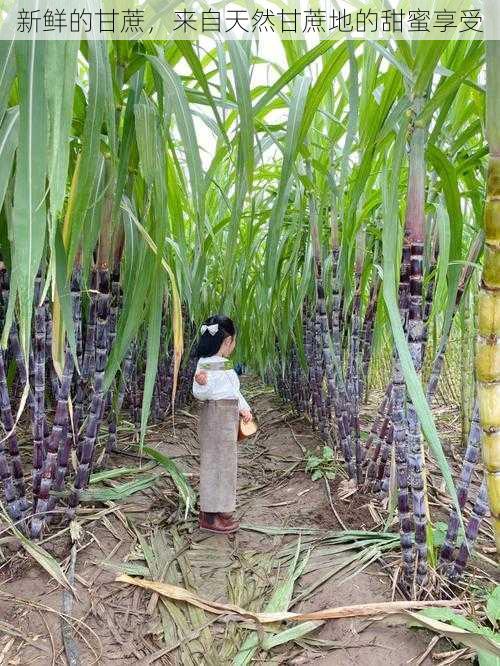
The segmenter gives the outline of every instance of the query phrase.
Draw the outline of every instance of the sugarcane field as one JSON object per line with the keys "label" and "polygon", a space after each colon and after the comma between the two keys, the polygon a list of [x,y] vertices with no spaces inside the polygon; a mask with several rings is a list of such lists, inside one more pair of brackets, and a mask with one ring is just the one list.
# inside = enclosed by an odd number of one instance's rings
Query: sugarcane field
{"label": "sugarcane field", "polygon": [[349,0],[238,2],[131,0],[3,0],[0,15],[0,666],[83,666],[243,666],[253,664],[304,666],[500,666],[500,4],[495,0]]}

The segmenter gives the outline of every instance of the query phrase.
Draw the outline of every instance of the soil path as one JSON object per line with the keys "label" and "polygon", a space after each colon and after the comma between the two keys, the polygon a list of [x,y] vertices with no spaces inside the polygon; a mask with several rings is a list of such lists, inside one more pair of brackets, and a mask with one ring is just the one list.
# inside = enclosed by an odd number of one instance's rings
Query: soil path
{"label": "soil path", "polygon": [[[422,658],[432,637],[424,631],[408,629],[402,620],[371,622],[355,620],[327,622],[302,638],[273,647],[265,643],[271,634],[259,634],[232,620],[214,622],[214,617],[194,607],[163,600],[139,588],[115,582],[117,573],[124,572],[184,586],[212,600],[229,601],[254,610],[264,610],[272,597],[278,600],[297,551],[304,570],[293,585],[292,610],[317,610],[329,607],[391,600],[391,570],[371,561],[378,546],[357,535],[341,535],[342,529],[331,508],[324,480],[313,481],[304,470],[304,452],[316,451],[322,445],[306,423],[295,417],[260,385],[246,381],[246,391],[260,424],[258,435],[241,446],[239,473],[239,514],[244,528],[231,539],[199,533],[194,519],[186,522],[178,515],[176,491],[165,472],[149,487],[122,500],[86,504],[78,516],[79,531],[75,576],[78,597],[67,610],[77,634],[66,625],[66,635],[74,637],[81,665],[209,664],[219,666],[235,663],[395,666],[411,663],[432,664],[431,654]],[[0,546],[7,561],[0,560],[0,664],[37,665],[66,664],[62,635],[63,591],[24,550],[10,555],[5,543]],[[196,409],[176,414],[174,433],[171,421],[151,429],[148,444],[173,458],[196,488],[198,475],[198,452],[196,438]],[[371,498],[349,494],[340,473],[331,486],[333,504],[341,520],[350,530],[375,529],[380,508]],[[44,547],[68,568],[71,560],[71,541],[67,530],[45,542]],[[103,489],[160,473],[157,467],[92,486]],[[106,467],[138,467],[138,459],[116,454]],[[123,445],[129,436],[124,429],[119,437]]]}

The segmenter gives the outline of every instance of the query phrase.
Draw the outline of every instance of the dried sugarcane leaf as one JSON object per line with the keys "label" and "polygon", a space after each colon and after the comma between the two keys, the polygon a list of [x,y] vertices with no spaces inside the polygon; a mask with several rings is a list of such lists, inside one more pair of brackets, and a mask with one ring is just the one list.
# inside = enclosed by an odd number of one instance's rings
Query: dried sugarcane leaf
{"label": "dried sugarcane leaf", "polygon": [[428,602],[422,601],[402,601],[361,604],[326,609],[319,611],[303,613],[283,612],[255,612],[244,609],[232,604],[225,604],[204,599],[184,588],[150,580],[136,579],[126,575],[120,575],[114,580],[141,587],[157,593],[168,598],[191,604],[217,615],[235,615],[264,624],[280,622],[287,620],[298,622],[308,620],[342,619],[352,617],[381,617],[392,614],[397,614],[404,610],[434,607],[459,607],[462,602],[458,599]]}

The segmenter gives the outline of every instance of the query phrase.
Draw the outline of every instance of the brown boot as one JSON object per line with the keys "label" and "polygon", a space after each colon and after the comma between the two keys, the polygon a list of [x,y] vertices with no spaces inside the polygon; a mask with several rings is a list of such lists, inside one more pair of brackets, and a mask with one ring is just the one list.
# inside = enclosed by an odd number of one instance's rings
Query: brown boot
{"label": "brown boot", "polygon": [[239,527],[238,523],[233,519],[232,514],[226,513],[216,513],[200,512],[199,523],[201,529],[215,533],[228,534],[236,532]]}

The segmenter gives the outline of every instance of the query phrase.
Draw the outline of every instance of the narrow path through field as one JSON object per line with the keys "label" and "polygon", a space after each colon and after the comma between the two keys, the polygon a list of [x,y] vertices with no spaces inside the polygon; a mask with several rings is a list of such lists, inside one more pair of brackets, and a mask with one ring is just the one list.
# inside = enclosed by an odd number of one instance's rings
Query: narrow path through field
{"label": "narrow path through field", "polygon": [[[368,540],[344,533],[333,512],[323,480],[313,481],[304,470],[304,451],[312,451],[322,444],[305,423],[291,415],[263,385],[247,381],[245,387],[260,424],[258,436],[242,445],[240,452],[239,511],[243,529],[232,538],[200,533],[194,520],[185,524],[176,513],[175,489],[165,473],[150,487],[119,501],[109,501],[97,506],[87,504],[79,516],[80,531],[76,561],[75,585],[79,596],[67,613],[80,621],[75,639],[82,665],[175,664],[205,664],[219,666],[232,663],[366,665],[432,664],[431,655],[423,656],[431,638],[426,632],[409,629],[402,621],[369,622],[365,620],[329,621],[296,641],[274,646],[266,642],[271,634],[259,635],[241,623],[219,620],[197,608],[157,597],[136,587],[115,582],[117,573],[128,573],[184,586],[211,600],[235,603],[251,610],[265,610],[271,598],[278,599],[298,549],[303,570],[293,586],[291,610],[316,610],[334,606],[391,600],[391,574],[372,562],[379,548],[395,549],[389,540]],[[19,550],[0,570],[0,664],[65,664],[61,630],[62,590],[31,558]],[[176,414],[174,435],[171,422],[152,428],[148,444],[173,457],[195,486],[197,481],[196,409]],[[340,475],[332,484],[332,501],[341,521],[351,530],[374,529],[377,521],[377,500],[349,493]],[[46,542],[43,547],[69,566],[71,542],[67,531]],[[96,486],[104,489],[160,473],[159,467],[132,473]],[[138,459],[116,454],[109,465],[113,467],[137,467]],[[126,430],[120,436],[122,447],[128,441]]]}

